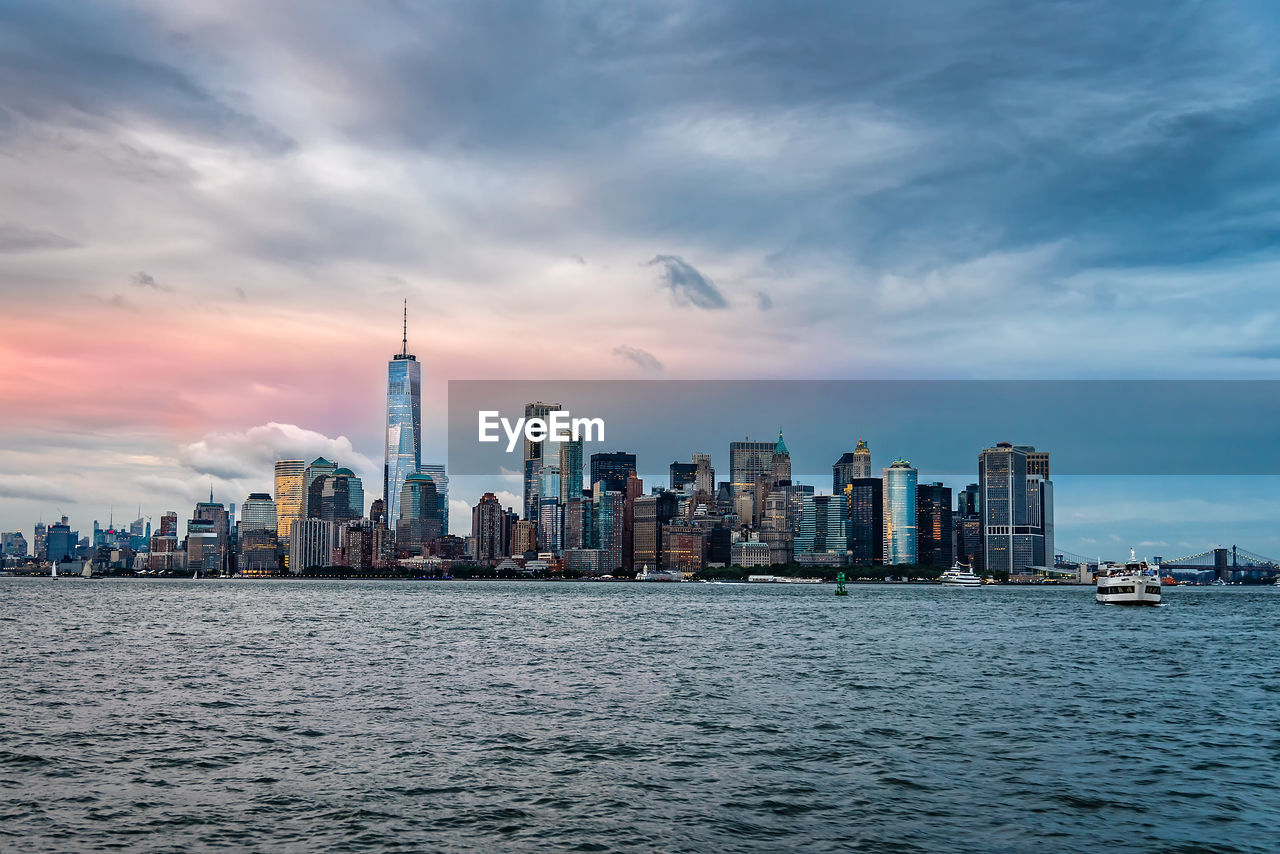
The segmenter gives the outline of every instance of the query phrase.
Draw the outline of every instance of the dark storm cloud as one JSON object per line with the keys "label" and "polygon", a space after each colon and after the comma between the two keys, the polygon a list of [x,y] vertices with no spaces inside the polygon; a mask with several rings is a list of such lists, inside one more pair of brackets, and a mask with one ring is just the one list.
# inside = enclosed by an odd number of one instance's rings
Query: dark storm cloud
{"label": "dark storm cloud", "polygon": [[726,300],[710,279],[679,257],[670,255],[658,255],[648,262],[649,266],[657,265],[662,268],[662,278],[678,304],[688,304],[705,309],[721,309],[727,307]]}
{"label": "dark storm cloud", "polygon": [[0,102],[10,127],[22,121],[44,124],[107,128],[145,119],[164,123],[168,127],[227,144],[245,144],[271,151],[286,151],[293,142],[274,127],[234,105],[235,92],[222,91],[215,78],[210,85],[198,80],[196,68],[199,47],[163,27],[152,17],[124,8],[50,0],[29,3],[0,1]]}
{"label": "dark storm cloud", "polygon": [[[952,2],[923,4],[647,4],[627,8],[530,4],[457,4],[404,15],[409,37],[359,81],[373,97],[351,132],[399,140],[407,146],[562,169],[589,179],[590,208],[606,227],[662,237],[690,232],[724,249],[768,240],[782,251],[835,250],[875,269],[913,272],[986,254],[1067,240],[1061,269],[1090,264],[1140,265],[1260,251],[1273,245],[1280,226],[1268,203],[1276,183],[1270,155],[1280,141],[1275,80],[1277,17],[1265,4],[1137,3],[1061,3]],[[722,140],[710,155],[698,145],[727,123],[746,138]],[[863,138],[873,120],[899,132],[889,140]]]}

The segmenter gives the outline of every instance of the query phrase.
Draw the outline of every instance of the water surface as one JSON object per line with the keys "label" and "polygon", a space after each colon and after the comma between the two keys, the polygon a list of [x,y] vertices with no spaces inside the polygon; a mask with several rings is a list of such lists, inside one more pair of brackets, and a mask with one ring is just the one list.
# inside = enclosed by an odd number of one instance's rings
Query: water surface
{"label": "water surface", "polygon": [[1275,660],[1280,588],[1170,589],[1160,609],[1097,606],[1087,588],[984,589],[859,585],[839,600],[830,586],[461,582],[2,581],[0,588],[0,849],[66,851],[110,846],[150,852],[250,847],[264,850],[895,851],[1270,851],[1280,828],[1280,681]]}

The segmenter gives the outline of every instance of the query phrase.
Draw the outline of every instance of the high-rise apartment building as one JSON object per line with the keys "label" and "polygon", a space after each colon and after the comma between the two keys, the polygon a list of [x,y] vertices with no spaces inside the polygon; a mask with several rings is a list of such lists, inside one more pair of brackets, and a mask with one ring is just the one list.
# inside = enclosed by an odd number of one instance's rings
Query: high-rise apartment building
{"label": "high-rise apartment building", "polygon": [[407,350],[407,301],[401,349],[388,364],[388,372],[383,502],[387,510],[388,526],[397,525],[400,518],[400,501],[406,479],[421,469],[421,364]]}
{"label": "high-rise apartment building", "polygon": [[494,493],[485,493],[472,511],[472,536],[475,542],[474,557],[478,560],[492,560],[505,556],[503,537],[504,512],[499,501]]}
{"label": "high-rise apartment building", "polygon": [[905,460],[899,459],[883,470],[884,522],[884,562],[889,565],[917,563],[917,487],[918,471]]}

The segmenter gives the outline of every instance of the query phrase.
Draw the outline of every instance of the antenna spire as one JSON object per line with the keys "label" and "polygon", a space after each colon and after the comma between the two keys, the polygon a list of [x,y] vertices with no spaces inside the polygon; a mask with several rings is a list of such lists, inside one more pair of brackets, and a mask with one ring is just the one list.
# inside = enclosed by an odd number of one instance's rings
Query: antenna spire
{"label": "antenna spire", "polygon": [[401,353],[402,355],[407,354],[407,297],[404,301],[403,335],[402,336],[402,348]]}

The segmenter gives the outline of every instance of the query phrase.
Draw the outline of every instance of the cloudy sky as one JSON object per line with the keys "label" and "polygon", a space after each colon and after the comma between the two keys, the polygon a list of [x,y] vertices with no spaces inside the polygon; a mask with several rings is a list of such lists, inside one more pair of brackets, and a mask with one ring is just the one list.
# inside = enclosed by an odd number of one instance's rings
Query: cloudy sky
{"label": "cloudy sky", "polygon": [[[410,300],[410,345],[426,366],[427,456],[443,460],[445,380],[484,378],[1280,378],[1277,284],[1280,16],[1271,3],[1138,2],[822,4],[592,3],[36,2],[0,2],[0,528],[11,531],[66,512],[83,532],[97,519],[188,509],[211,486],[226,501],[269,486],[271,459],[325,453],[364,473],[369,493],[379,492],[385,360],[398,349],[401,299]],[[1199,547],[1226,540],[1279,554],[1280,489],[1268,478],[1175,492],[1145,482],[1059,489],[1060,544],[1102,537]],[[479,484],[458,484],[453,527],[460,531]]]}

